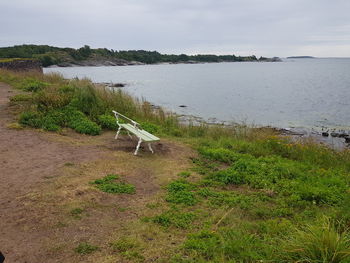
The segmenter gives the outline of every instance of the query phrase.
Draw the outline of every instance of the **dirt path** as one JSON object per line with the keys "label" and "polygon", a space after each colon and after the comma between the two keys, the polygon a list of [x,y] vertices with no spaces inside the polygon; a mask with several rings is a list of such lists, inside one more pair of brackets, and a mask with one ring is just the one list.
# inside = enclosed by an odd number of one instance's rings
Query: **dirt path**
{"label": "dirt path", "polygon": [[[113,141],[111,132],[97,137],[78,135],[69,131],[66,135],[51,134],[30,129],[18,130],[8,128],[8,123],[13,122],[8,98],[14,93],[10,86],[0,83],[0,247],[0,251],[6,255],[6,263],[15,262],[99,262],[74,254],[73,248],[80,242],[87,241],[98,243],[103,248],[108,240],[108,235],[120,228],[129,220],[137,218],[138,212],[157,192],[161,184],[188,166],[188,157],[194,153],[186,147],[170,143],[159,144],[155,147],[158,154],[154,155],[144,152],[138,157],[133,157],[134,142],[123,139],[117,144]],[[136,195],[109,195],[95,190],[87,183],[108,173],[117,173],[125,175],[125,179],[136,186],[137,191]],[[84,213],[77,219],[71,216],[71,210],[78,207],[83,209]],[[103,249],[98,256],[105,258]]]}

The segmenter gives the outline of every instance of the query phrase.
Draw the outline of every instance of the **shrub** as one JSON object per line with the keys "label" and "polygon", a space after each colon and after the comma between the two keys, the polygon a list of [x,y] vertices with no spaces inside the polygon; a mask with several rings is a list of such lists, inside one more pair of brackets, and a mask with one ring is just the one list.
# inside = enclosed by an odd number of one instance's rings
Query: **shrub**
{"label": "shrub", "polygon": [[42,125],[42,116],[37,112],[31,111],[27,111],[29,112],[24,112],[20,114],[19,121],[19,123],[24,125],[36,128],[40,128]]}
{"label": "shrub", "polygon": [[22,83],[21,88],[25,91],[36,92],[45,87],[49,85],[49,83],[44,82],[37,80],[39,79],[31,78],[25,78]]}
{"label": "shrub", "polygon": [[59,131],[61,127],[65,126],[66,121],[66,117],[62,111],[53,110],[46,113],[42,119],[42,123],[41,126],[44,130],[53,131]]}
{"label": "shrub", "polygon": [[55,109],[59,109],[69,104],[72,98],[72,94],[59,92],[59,88],[55,86],[51,86],[37,92],[34,97],[34,101],[37,105],[39,110],[43,111],[43,112]]}
{"label": "shrub", "polygon": [[116,118],[113,116],[107,114],[103,114],[98,117],[98,122],[101,126],[103,128],[112,130],[116,130],[118,127],[117,123],[116,122]]}
{"label": "shrub", "polygon": [[150,133],[155,134],[160,130],[160,127],[159,126],[149,122],[141,122],[140,124],[142,128],[143,129]]}
{"label": "shrub", "polygon": [[71,107],[67,107],[63,112],[66,116],[67,122],[67,126],[71,128],[80,133],[92,135],[96,135],[100,134],[101,130],[101,127],[94,122],[90,120],[81,112]]}

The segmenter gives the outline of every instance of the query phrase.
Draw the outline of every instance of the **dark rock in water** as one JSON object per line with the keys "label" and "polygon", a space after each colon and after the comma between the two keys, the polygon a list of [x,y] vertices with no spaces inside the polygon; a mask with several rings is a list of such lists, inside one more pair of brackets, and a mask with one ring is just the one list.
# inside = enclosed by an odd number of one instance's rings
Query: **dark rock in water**
{"label": "dark rock in water", "polygon": [[121,83],[114,83],[113,85],[113,83],[109,86],[112,87],[125,87],[125,84]]}
{"label": "dark rock in water", "polygon": [[152,109],[159,110],[157,109],[161,109],[161,107],[157,105],[151,104]]}
{"label": "dark rock in water", "polygon": [[179,105],[179,107],[180,107],[184,108],[188,106],[184,105]]}
{"label": "dark rock in water", "polygon": [[301,136],[307,135],[307,131],[301,129],[287,128],[280,128],[282,129],[277,129],[277,131],[278,131],[283,135]]}
{"label": "dark rock in water", "polygon": [[345,137],[345,141],[346,143],[350,143],[350,137]]}
{"label": "dark rock in water", "polygon": [[329,136],[329,133],[327,132],[322,132],[322,136],[327,137]]}
{"label": "dark rock in water", "polygon": [[349,134],[344,133],[340,133],[339,136],[340,138],[344,138],[349,137]]}
{"label": "dark rock in water", "polygon": [[333,137],[339,137],[339,133],[335,132],[332,132],[331,135]]}

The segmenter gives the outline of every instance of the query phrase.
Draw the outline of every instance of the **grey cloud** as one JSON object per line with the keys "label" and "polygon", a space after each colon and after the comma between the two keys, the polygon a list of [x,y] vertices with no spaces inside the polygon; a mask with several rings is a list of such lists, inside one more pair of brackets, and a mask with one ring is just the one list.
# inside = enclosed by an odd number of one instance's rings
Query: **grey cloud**
{"label": "grey cloud", "polygon": [[1,25],[7,25],[0,28],[0,46],[28,43],[78,47],[87,44],[93,47],[104,47],[116,49],[139,49],[156,50],[168,53],[234,53],[240,55],[276,56],[301,55],[307,51],[307,55],[324,56],[350,56],[350,19],[348,15],[350,8],[350,1],[340,0],[230,0],[120,0],[67,0],[55,1],[51,0],[41,1],[12,0],[0,2],[0,9],[2,13],[0,20]]}

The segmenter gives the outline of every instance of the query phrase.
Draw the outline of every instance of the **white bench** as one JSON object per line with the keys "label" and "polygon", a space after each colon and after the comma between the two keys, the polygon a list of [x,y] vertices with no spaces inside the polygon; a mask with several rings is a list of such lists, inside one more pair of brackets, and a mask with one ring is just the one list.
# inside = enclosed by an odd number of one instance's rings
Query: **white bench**
{"label": "white bench", "polygon": [[[146,142],[148,143],[148,147],[151,152],[154,153],[154,152],[151,146],[151,142],[158,141],[161,139],[148,132],[142,129],[140,124],[133,120],[115,111],[111,111],[115,114],[117,124],[119,127],[116,134],[115,139],[117,139],[121,129],[124,128],[127,132],[129,136],[130,137],[131,137],[130,133],[134,134],[135,136],[139,138],[139,140],[135,150],[134,155],[137,155],[140,146],[142,142]],[[119,123],[119,118],[121,117],[131,123]]]}

